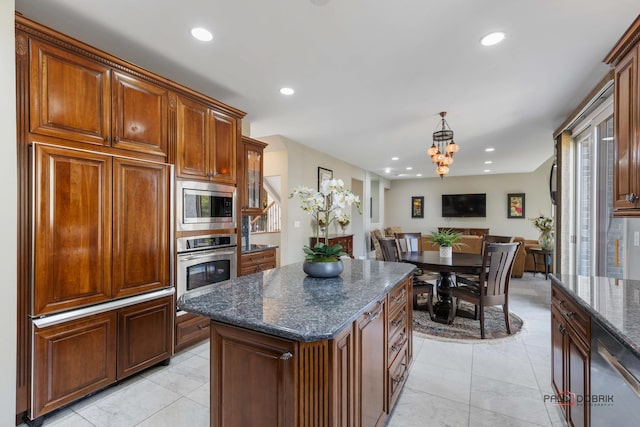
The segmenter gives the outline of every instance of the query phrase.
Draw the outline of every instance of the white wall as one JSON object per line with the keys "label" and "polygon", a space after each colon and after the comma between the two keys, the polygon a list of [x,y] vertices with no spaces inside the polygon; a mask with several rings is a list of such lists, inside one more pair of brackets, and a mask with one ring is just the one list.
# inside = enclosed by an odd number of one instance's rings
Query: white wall
{"label": "white wall", "polygon": [[16,315],[17,301],[16,281],[17,277],[16,225],[17,183],[16,154],[16,135],[15,62],[14,1],[1,1],[0,6],[0,75],[0,79],[3,83],[2,97],[0,97],[0,157],[1,161],[0,174],[0,198],[3,202],[5,208],[0,210],[0,240],[5,243],[0,247],[0,270],[2,274],[0,308],[0,365],[2,369],[2,379],[0,383],[0,426],[15,426]]}
{"label": "white wall", "polygon": [[[385,193],[385,226],[400,226],[406,231],[427,233],[439,227],[455,227],[490,228],[490,234],[520,236],[536,240],[539,233],[528,219],[542,214],[550,216],[552,212],[552,206],[549,195],[548,184],[548,176],[552,161],[550,159],[532,173],[472,176],[419,179],[391,181],[391,189]],[[442,218],[441,213],[441,194],[487,193],[487,218]],[[507,197],[508,193],[525,193],[525,219],[507,219]],[[411,219],[411,196],[425,196],[424,219]]]}

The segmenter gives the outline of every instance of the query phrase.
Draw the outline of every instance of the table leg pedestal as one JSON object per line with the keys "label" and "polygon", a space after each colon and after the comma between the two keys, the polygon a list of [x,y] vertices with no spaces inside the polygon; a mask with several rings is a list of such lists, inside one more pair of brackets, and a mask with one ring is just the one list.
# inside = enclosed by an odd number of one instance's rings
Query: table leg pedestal
{"label": "table leg pedestal", "polygon": [[450,272],[440,272],[440,278],[437,284],[437,292],[438,300],[433,306],[435,318],[433,319],[435,322],[447,324],[451,323],[452,319],[450,315],[454,302],[451,297],[450,288],[455,286],[452,280]]}

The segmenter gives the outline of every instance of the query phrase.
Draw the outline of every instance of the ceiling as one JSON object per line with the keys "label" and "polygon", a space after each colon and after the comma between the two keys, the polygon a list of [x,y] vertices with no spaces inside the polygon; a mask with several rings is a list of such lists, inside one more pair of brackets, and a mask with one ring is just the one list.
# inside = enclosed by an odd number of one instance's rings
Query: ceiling
{"label": "ceiling", "polygon": [[[439,123],[439,111],[448,111],[447,120],[460,147],[448,176],[533,172],[553,154],[552,134],[609,69],[601,61],[640,12],[638,0],[595,1],[587,0],[164,0],[15,0],[16,10],[37,21],[247,112],[245,120],[251,123],[251,136],[258,138],[278,134],[390,179],[435,177],[434,167],[425,152]],[[495,29],[506,32],[506,40],[493,47],[481,47],[479,39]],[[212,43],[197,42],[188,32],[194,26],[206,27],[215,34]],[[285,85],[297,92],[287,98],[278,92]],[[492,154],[484,151],[487,146],[496,148]]]}

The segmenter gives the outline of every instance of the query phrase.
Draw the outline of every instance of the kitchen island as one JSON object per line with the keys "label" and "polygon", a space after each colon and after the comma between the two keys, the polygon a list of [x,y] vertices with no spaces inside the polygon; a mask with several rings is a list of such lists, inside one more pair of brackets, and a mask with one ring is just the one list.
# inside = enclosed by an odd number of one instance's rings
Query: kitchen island
{"label": "kitchen island", "polygon": [[552,281],[551,298],[552,384],[564,416],[568,423],[573,426],[626,425],[636,425],[640,415],[640,281],[588,276],[562,275],[551,275]]}
{"label": "kitchen island", "polygon": [[407,378],[412,355],[412,319],[411,276],[415,266],[371,260],[344,260],[345,268],[339,278],[319,279],[306,276],[302,270],[302,263],[293,264],[201,288],[180,298],[178,303],[180,309],[211,318],[211,426],[235,425],[288,426],[358,425],[369,426],[383,425]]}

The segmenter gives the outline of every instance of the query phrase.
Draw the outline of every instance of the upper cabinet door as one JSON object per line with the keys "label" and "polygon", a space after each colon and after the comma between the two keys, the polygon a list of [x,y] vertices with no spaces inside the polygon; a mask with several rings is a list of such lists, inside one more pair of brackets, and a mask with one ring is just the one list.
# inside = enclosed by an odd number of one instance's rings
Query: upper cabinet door
{"label": "upper cabinet door", "polygon": [[169,165],[119,158],[115,158],[113,169],[113,278],[112,291],[114,299],[170,286],[169,273],[169,190]]}
{"label": "upper cabinet door", "polygon": [[167,156],[167,124],[168,102],[168,89],[120,72],[113,71],[113,98],[112,103],[113,109],[112,122],[113,130],[112,147],[159,155]]}
{"label": "upper cabinet door", "polygon": [[236,119],[218,112],[211,110],[210,131],[211,136],[210,147],[210,170],[214,181],[232,184],[236,184],[236,149],[238,141],[237,138]]}
{"label": "upper cabinet door", "polygon": [[177,143],[177,153],[176,160],[177,176],[190,179],[209,179],[210,177],[208,162],[209,146],[208,148],[208,106],[182,97],[178,97],[177,126],[178,130]]}
{"label": "upper cabinet door", "polygon": [[34,225],[34,296],[32,314],[37,315],[98,303],[111,298],[111,159],[107,156],[75,150],[56,148],[35,144],[34,151],[35,172]]}
{"label": "upper cabinet door", "polygon": [[634,48],[615,68],[614,121],[614,133],[616,140],[614,147],[614,209],[627,209],[639,207],[638,198],[640,198],[640,186],[638,182],[640,175],[637,170],[638,160],[638,110],[640,106],[640,101],[638,93],[638,48]]}
{"label": "upper cabinet door", "polygon": [[242,143],[243,151],[241,161],[241,169],[243,174],[243,178],[239,184],[241,186],[242,202],[242,210],[243,214],[252,215],[261,215],[263,207],[262,205],[264,196],[263,185],[263,151],[267,144],[247,137],[242,136]]}
{"label": "upper cabinet door", "polygon": [[33,39],[30,40],[30,128],[31,132],[100,145],[109,145],[110,87],[109,68],[80,56]]}

